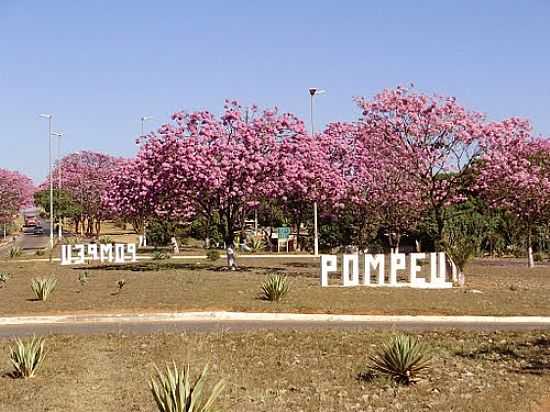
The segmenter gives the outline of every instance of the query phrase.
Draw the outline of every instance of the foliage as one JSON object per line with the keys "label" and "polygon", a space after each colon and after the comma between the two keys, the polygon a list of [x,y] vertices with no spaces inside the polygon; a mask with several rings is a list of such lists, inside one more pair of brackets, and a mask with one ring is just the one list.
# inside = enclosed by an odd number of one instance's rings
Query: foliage
{"label": "foliage", "polygon": [[418,340],[410,336],[402,335],[397,335],[391,339],[389,343],[384,344],[381,350],[373,356],[369,356],[371,370],[390,377],[398,383],[407,385],[416,382],[430,366],[430,357],[425,346],[420,344]]}
{"label": "foliage", "polygon": [[85,271],[78,274],[78,280],[81,286],[85,286],[88,282],[90,277],[88,271]]}
{"label": "foliage", "polygon": [[22,249],[19,247],[14,246],[10,248],[10,258],[14,258],[19,257],[22,255]]}
{"label": "foliage", "polygon": [[99,239],[99,243],[102,244],[110,244],[114,243],[114,240],[109,236],[101,236]]}
{"label": "foliage", "polygon": [[253,238],[251,242],[251,248],[254,253],[262,251],[266,249],[266,243],[263,239]]}
{"label": "foliage", "polygon": [[289,290],[289,284],[288,279],[286,275],[274,274],[270,274],[264,281],[261,288],[261,295],[262,299],[270,301],[278,302],[282,300],[287,294]]}
{"label": "foliage", "polygon": [[214,403],[219,396],[223,389],[224,385],[223,381],[218,382],[214,387],[208,397],[204,387],[208,372],[208,366],[205,367],[197,380],[193,384],[191,381],[189,364],[182,371],[179,371],[174,361],[172,368],[167,365],[165,370],[161,371],[155,365],[155,376],[150,379],[150,388],[159,412],[215,412]]}
{"label": "foliage", "polygon": [[4,287],[7,282],[10,278],[10,276],[8,272],[0,272],[0,288]]}
{"label": "foliage", "polygon": [[44,256],[46,253],[45,249],[38,249],[37,251],[36,249],[35,255],[38,256]]}
{"label": "foliage", "polygon": [[32,279],[31,284],[32,289],[37,299],[42,301],[46,301],[50,295],[55,289],[57,285],[57,279],[54,277],[50,277],[48,278],[36,278]]}
{"label": "foliage", "polygon": [[119,294],[120,293],[124,287],[127,283],[128,282],[124,279],[121,279],[117,281],[117,286]]}
{"label": "foliage", "polygon": [[15,343],[15,348],[10,346],[10,353],[9,357],[11,363],[15,369],[14,376],[22,378],[33,378],[44,361],[46,354],[44,347],[45,343],[44,338],[33,337],[29,340],[25,341],[17,339]]}
{"label": "foliage", "polygon": [[214,262],[220,259],[220,253],[218,250],[214,249],[209,249],[206,255],[208,260],[212,262]]}
{"label": "foliage", "polygon": [[31,179],[25,176],[20,173],[0,168],[0,224],[5,224],[12,223],[22,207],[29,206],[32,204],[32,195],[34,188]]}
{"label": "foliage", "polygon": [[166,260],[170,258],[170,256],[168,253],[158,250],[154,250],[152,256],[152,260],[156,261],[161,260]]}
{"label": "foliage", "polygon": [[177,227],[176,223],[166,219],[154,219],[147,224],[146,232],[147,234],[147,241],[149,245],[160,247],[167,246],[171,245],[171,239],[176,235],[176,231]]}
{"label": "foliage", "polygon": [[[82,209],[78,203],[73,199],[71,193],[67,191],[56,188],[53,191],[53,205],[56,218],[62,217],[63,218],[74,218],[82,213]],[[46,215],[49,216],[50,198],[50,192],[49,188],[45,187],[46,183],[42,189],[34,193],[34,204],[42,208],[46,211]]]}

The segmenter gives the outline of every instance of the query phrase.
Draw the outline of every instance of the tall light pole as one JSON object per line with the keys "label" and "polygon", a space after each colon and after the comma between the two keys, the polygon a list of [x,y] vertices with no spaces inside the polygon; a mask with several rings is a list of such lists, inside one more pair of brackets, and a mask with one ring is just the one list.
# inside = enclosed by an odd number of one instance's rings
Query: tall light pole
{"label": "tall light pole", "polygon": [[[64,133],[56,132],[52,132],[51,135],[53,136],[57,136],[57,163],[58,185],[57,191],[58,195],[58,202],[61,196],[62,174],[61,151],[61,139]],[[62,222],[60,216],[58,227],[58,239],[61,240],[63,235],[62,234]]]}
{"label": "tall light pole", "polygon": [[144,136],[144,125],[145,121],[147,121],[153,119],[153,117],[151,116],[144,116],[140,118],[141,122],[141,132],[140,137]]}
{"label": "tall light pole", "polygon": [[[153,117],[151,116],[143,116],[140,118],[141,122],[141,132],[140,137],[143,137],[144,135],[144,123],[149,120],[153,119]],[[141,245],[139,246],[146,246],[147,243],[146,238],[146,225],[144,220],[143,225],[143,240]]]}
{"label": "tall light pole", "polygon": [[[321,90],[317,88],[310,88],[308,89],[310,96],[310,113],[311,127],[311,131],[312,137],[315,133],[314,120],[314,96],[325,93],[325,90]],[[314,252],[315,256],[319,256],[319,247],[318,224],[318,204],[316,200],[314,203]]]}
{"label": "tall light pole", "polygon": [[48,128],[49,150],[49,175],[50,197],[49,201],[50,227],[50,234],[49,245],[50,249],[53,249],[54,242],[53,225],[54,214],[53,205],[53,188],[52,165],[52,122],[53,114],[42,114],[39,116],[48,120]]}

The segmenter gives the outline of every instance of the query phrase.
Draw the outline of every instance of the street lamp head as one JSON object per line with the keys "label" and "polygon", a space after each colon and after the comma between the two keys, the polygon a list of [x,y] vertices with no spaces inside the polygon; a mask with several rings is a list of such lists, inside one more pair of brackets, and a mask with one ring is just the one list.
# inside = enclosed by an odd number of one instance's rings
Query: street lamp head
{"label": "street lamp head", "polygon": [[64,134],[60,132],[52,132],[51,135],[55,136],[62,137]]}
{"label": "street lamp head", "polygon": [[326,91],[322,89],[314,88],[309,88],[308,90],[310,95],[312,96],[325,93]]}
{"label": "street lamp head", "polygon": [[42,118],[49,119],[50,119],[54,116],[51,114],[40,114],[40,117]]}
{"label": "street lamp head", "polygon": [[147,121],[153,119],[153,117],[151,116],[143,116],[142,118],[141,116],[141,121]]}

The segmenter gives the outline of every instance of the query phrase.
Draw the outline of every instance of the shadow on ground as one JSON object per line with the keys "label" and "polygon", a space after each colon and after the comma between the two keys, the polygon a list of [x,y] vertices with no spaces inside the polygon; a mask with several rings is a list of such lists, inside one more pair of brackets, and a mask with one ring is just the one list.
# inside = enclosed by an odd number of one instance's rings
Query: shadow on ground
{"label": "shadow on ground", "polygon": [[550,338],[546,336],[542,336],[532,340],[521,342],[503,342],[485,344],[480,347],[470,351],[461,350],[455,353],[459,356],[470,359],[496,361],[494,362],[510,361],[512,369],[519,373],[534,374],[538,375],[545,374],[550,374]]}

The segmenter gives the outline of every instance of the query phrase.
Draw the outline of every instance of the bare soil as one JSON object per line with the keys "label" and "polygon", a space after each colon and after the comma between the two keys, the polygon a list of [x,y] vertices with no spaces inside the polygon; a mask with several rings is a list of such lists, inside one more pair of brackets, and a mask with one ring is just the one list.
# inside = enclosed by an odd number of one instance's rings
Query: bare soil
{"label": "bare soil", "polygon": [[[422,315],[550,315],[550,268],[548,264],[528,269],[522,261],[506,259],[494,260],[479,260],[468,266],[466,278],[468,287],[445,290],[424,290],[405,288],[319,288],[319,262],[315,259],[290,258],[286,259],[242,259],[238,262],[242,265],[239,271],[226,271],[221,259],[214,264],[205,260],[187,261],[176,260],[140,262],[126,265],[88,265],[77,267],[68,267],[46,262],[16,263],[9,260],[0,261],[0,271],[8,272],[11,278],[0,288],[0,315],[90,312],[193,311],[212,310],[276,312],[382,314]],[[261,300],[259,296],[260,286],[266,275],[273,272],[289,275],[290,292],[283,302],[276,304]],[[36,301],[30,286],[32,278],[52,276],[59,279],[57,288],[47,302]],[[87,273],[88,283],[81,284],[78,277]],[[121,290],[117,285],[119,280],[127,281]]]}

